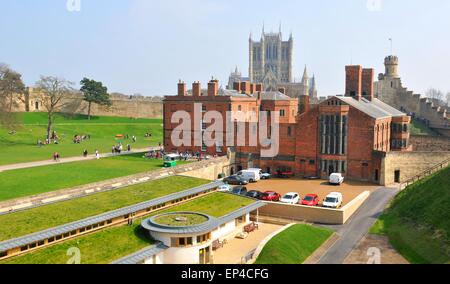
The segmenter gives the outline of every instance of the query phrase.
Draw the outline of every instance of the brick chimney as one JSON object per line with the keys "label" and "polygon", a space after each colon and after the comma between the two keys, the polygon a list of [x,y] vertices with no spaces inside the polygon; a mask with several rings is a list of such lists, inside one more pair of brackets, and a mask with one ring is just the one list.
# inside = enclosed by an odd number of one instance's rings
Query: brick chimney
{"label": "brick chimney", "polygon": [[256,92],[256,84],[252,83],[251,82],[250,88],[251,94],[256,94],[257,90]]}
{"label": "brick chimney", "polygon": [[374,82],[375,70],[372,68],[367,68],[362,70],[362,96],[367,99],[367,100],[372,101],[374,97]]}
{"label": "brick chimney", "polygon": [[261,84],[256,84],[256,92],[262,92],[263,90],[263,85]]}
{"label": "brick chimney", "polygon": [[298,99],[298,113],[301,114],[309,112],[310,106],[310,100],[309,96],[305,95],[300,95]]}
{"label": "brick chimney", "polygon": [[192,95],[195,96],[201,96],[201,83],[199,81],[195,81],[192,86]]}
{"label": "brick chimney", "polygon": [[233,89],[239,93],[241,92],[241,82],[234,82],[233,85]]}
{"label": "brick chimney", "polygon": [[219,87],[219,83],[218,80],[212,79],[208,84],[208,96],[217,96],[218,94]]}
{"label": "brick chimney", "polygon": [[241,92],[247,94],[251,94],[251,83],[247,81],[243,81],[245,82],[241,82]]}
{"label": "brick chimney", "polygon": [[178,96],[186,96],[187,92],[187,88],[185,83],[180,80],[179,79],[178,88]]}
{"label": "brick chimney", "polygon": [[346,90],[345,95],[348,96],[353,97],[358,100],[362,99],[361,98],[362,92],[362,66],[358,65],[353,65],[349,66],[346,66]]}

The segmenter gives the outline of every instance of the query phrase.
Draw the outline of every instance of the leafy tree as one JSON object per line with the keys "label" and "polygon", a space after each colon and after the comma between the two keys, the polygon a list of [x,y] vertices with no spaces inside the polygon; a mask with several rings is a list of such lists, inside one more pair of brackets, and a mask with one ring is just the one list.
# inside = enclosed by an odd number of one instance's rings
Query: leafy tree
{"label": "leafy tree", "polygon": [[108,89],[100,82],[86,78],[81,81],[81,87],[80,91],[84,94],[84,101],[88,102],[88,119],[91,120],[91,107],[92,103],[97,103],[95,104],[110,106],[111,104],[110,96],[108,93]]}
{"label": "leafy tree", "polygon": [[22,80],[22,75],[9,68],[10,67],[4,64],[0,64],[0,121],[4,126],[9,127],[13,125],[14,123],[13,107],[17,105],[18,100],[23,100],[22,96],[25,94],[25,86]]}
{"label": "leafy tree", "polygon": [[67,102],[67,98],[74,94],[73,83],[61,78],[54,77],[50,76],[41,76],[41,78],[36,84],[36,89],[38,92],[38,96],[40,97],[47,112],[48,121],[47,130],[47,139],[50,139],[51,137],[54,116],[58,110],[61,110]]}

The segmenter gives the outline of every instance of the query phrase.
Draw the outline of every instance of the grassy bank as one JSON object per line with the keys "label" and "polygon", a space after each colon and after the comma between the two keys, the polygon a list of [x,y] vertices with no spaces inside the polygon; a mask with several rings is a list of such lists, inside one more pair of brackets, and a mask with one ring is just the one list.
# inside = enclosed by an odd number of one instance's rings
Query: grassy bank
{"label": "grassy bank", "polygon": [[[101,181],[159,169],[163,168],[163,161],[154,159],[144,159],[141,154],[126,155],[100,159],[68,163],[64,163],[51,165],[0,172],[0,178],[1,182],[0,191],[0,201],[2,201],[59,190]],[[183,164],[186,162],[181,162],[178,164]]]}
{"label": "grassy bank", "polygon": [[449,167],[427,178],[412,185],[399,194],[392,203],[390,207],[380,218],[375,225],[371,228],[370,233],[386,235],[395,249],[406,258],[409,262],[418,264],[439,263],[450,263],[450,196],[449,192],[450,176],[450,167]]}
{"label": "grassy bank", "polygon": [[256,260],[256,264],[301,264],[321,246],[333,233],[330,229],[320,228],[302,224],[298,224],[290,227],[277,235],[266,244],[261,253]]}
{"label": "grassy bank", "polygon": [[[152,244],[140,226],[141,219],[135,221],[134,225],[117,227],[108,229],[58,244],[52,246],[26,255],[13,258],[7,261],[0,262],[0,264],[65,264],[70,258],[67,254],[68,249],[74,247],[81,250],[81,264],[106,264],[138,251]],[[190,211],[202,213],[210,215],[214,217],[221,217],[250,204],[255,201],[239,196],[221,193],[214,193],[158,213]]]}

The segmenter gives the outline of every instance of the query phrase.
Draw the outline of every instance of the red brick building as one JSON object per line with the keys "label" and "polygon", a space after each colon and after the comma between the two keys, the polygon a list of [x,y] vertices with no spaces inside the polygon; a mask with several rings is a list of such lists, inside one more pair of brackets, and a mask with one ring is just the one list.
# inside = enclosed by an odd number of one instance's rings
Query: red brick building
{"label": "red brick building", "polygon": [[[364,69],[360,66],[346,66],[346,91],[345,96],[334,96],[317,105],[310,105],[308,96],[303,96],[297,100],[285,96],[282,90],[275,92],[264,92],[262,86],[246,82],[235,83],[234,90],[219,90],[217,81],[213,80],[209,82],[207,90],[202,91],[200,83],[194,82],[190,96],[184,83],[178,83],[178,96],[166,96],[164,103],[164,143],[167,151],[180,151],[201,152],[211,155],[225,155],[228,149],[226,139],[212,147],[198,146],[186,146],[176,147],[172,144],[171,137],[178,124],[171,122],[172,114],[182,109],[193,116],[195,103],[202,103],[202,114],[211,111],[219,111],[225,118],[227,111],[231,110],[246,113],[256,113],[246,119],[245,146],[233,146],[232,149],[236,156],[236,165],[233,171],[249,167],[258,167],[269,172],[281,170],[295,173],[300,176],[311,176],[326,177],[333,172],[341,172],[349,179],[379,182],[383,153],[391,151],[409,151],[409,131],[410,117],[375,98],[373,89],[374,69]],[[273,157],[264,157],[261,153],[262,148],[259,143],[254,147],[249,146],[249,133],[259,131],[247,121],[251,118],[259,120],[260,112],[279,113],[279,153]],[[202,127],[192,131],[192,137],[197,133],[204,133],[208,127],[202,122]],[[267,128],[270,134],[271,125]]]}

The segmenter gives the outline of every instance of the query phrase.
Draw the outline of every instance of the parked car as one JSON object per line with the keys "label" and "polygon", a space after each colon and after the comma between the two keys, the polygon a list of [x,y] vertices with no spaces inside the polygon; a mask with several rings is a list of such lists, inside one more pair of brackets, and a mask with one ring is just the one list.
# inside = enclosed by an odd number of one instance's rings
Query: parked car
{"label": "parked car", "polygon": [[228,177],[223,180],[224,183],[232,185],[246,185],[250,182],[248,180],[241,176],[233,175]]}
{"label": "parked car", "polygon": [[300,200],[300,195],[297,193],[292,192],[285,194],[280,200],[280,202],[290,204],[298,204]]}
{"label": "parked car", "polygon": [[245,196],[247,195],[247,188],[244,186],[237,186],[233,188],[231,192],[233,194]]}
{"label": "parked car", "polygon": [[329,179],[329,183],[335,185],[340,185],[344,182],[344,178],[342,174],[340,173],[334,173],[330,175]]}
{"label": "parked car", "polygon": [[259,191],[256,190],[252,190],[247,193],[247,197],[249,197],[257,199],[262,199],[263,193]]}
{"label": "parked car", "polygon": [[266,180],[271,178],[273,176],[269,173],[262,173],[261,175],[261,179],[262,179]]}
{"label": "parked car", "polygon": [[341,193],[337,192],[332,192],[324,199],[323,203],[323,207],[330,208],[340,208],[342,205],[343,201],[343,197]]}
{"label": "parked car", "polygon": [[260,177],[259,172],[252,170],[243,170],[238,172],[237,175],[238,176],[242,177],[246,179],[251,183],[252,183],[256,182],[260,180]]}
{"label": "parked car", "polygon": [[319,204],[319,198],[317,194],[309,194],[305,196],[301,202],[301,205],[310,206],[318,206]]}
{"label": "parked car", "polygon": [[262,200],[267,201],[277,202],[281,199],[281,195],[273,191],[265,191],[262,196]]}
{"label": "parked car", "polygon": [[233,188],[232,187],[232,186],[228,184],[224,184],[224,185],[219,186],[218,191],[221,192],[231,192]]}

